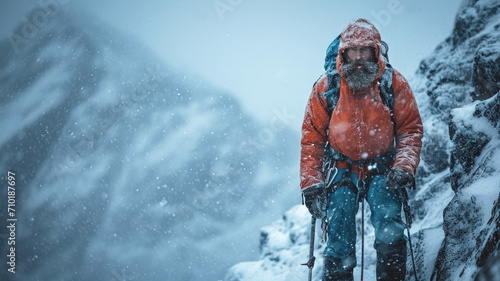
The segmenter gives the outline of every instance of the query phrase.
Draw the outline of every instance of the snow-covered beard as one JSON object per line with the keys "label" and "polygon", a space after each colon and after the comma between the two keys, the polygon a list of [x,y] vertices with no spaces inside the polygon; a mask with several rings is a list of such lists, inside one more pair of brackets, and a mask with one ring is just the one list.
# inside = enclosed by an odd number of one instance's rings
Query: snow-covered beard
{"label": "snow-covered beard", "polygon": [[[365,61],[360,59],[347,63],[346,63],[341,66],[340,73],[351,89],[363,89],[369,87],[373,82],[377,76],[380,69],[379,64],[371,61]],[[358,66],[362,66],[359,69]]]}

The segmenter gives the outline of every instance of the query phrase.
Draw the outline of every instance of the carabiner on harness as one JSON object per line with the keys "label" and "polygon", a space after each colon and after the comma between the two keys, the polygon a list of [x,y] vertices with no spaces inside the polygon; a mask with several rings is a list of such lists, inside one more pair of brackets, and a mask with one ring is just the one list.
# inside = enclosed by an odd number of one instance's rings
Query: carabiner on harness
{"label": "carabiner on harness", "polygon": [[366,197],[367,193],[366,187],[366,183],[364,179],[358,178],[357,183],[356,181],[357,193],[357,202],[360,202]]}
{"label": "carabiner on harness", "polygon": [[358,179],[356,185],[356,186],[358,189],[359,190],[364,190],[365,186],[365,181],[362,179]]}
{"label": "carabiner on harness", "polygon": [[322,220],[321,224],[322,232],[321,239],[321,243],[323,243],[323,244],[327,242],[327,230],[328,224],[327,219],[325,216]]}
{"label": "carabiner on harness", "polygon": [[[335,164],[333,167],[331,167],[328,169],[326,178],[325,178],[327,182],[326,183],[326,188],[329,188],[333,182],[338,173],[338,169]],[[331,176],[332,174],[332,170],[333,172],[333,176]]]}

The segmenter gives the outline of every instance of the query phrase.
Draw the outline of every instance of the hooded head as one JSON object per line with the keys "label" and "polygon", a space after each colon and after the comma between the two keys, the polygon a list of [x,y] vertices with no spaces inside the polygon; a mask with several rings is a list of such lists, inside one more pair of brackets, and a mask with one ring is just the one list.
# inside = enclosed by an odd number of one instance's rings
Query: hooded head
{"label": "hooded head", "polygon": [[379,69],[376,79],[380,77],[385,67],[385,63],[381,55],[381,38],[380,34],[373,24],[369,21],[363,18],[351,21],[341,34],[339,48],[337,59],[337,70],[342,76],[342,66],[346,63],[344,60],[344,51],[349,48],[372,47],[375,51],[375,61],[378,65]]}

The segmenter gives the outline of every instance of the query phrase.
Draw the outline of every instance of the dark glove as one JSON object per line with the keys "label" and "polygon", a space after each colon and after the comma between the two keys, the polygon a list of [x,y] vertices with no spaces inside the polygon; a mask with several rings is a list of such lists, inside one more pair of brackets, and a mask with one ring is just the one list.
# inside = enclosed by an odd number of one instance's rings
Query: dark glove
{"label": "dark glove", "polygon": [[387,186],[392,189],[395,189],[399,187],[414,188],[415,184],[415,180],[413,176],[408,172],[400,168],[392,168],[387,175]]}
{"label": "dark glove", "polygon": [[322,182],[311,186],[303,190],[304,202],[312,216],[318,219],[322,219],[326,216],[327,202],[327,197],[326,190]]}

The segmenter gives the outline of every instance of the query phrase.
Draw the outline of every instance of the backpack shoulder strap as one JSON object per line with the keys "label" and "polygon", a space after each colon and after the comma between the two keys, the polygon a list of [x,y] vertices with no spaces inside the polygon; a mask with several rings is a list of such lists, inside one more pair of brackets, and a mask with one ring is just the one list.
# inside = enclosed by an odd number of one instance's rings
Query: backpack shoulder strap
{"label": "backpack shoulder strap", "polygon": [[391,119],[394,124],[393,108],[394,110],[394,93],[392,87],[393,69],[391,65],[387,63],[383,73],[380,79],[380,93],[383,104],[388,107],[391,113]]}
{"label": "backpack shoulder strap", "polygon": [[330,117],[334,110],[339,99],[340,95],[340,76],[335,69],[334,71],[331,71],[327,73],[328,81],[328,89],[327,91],[323,93],[323,98],[324,97],[327,103],[327,110]]}

